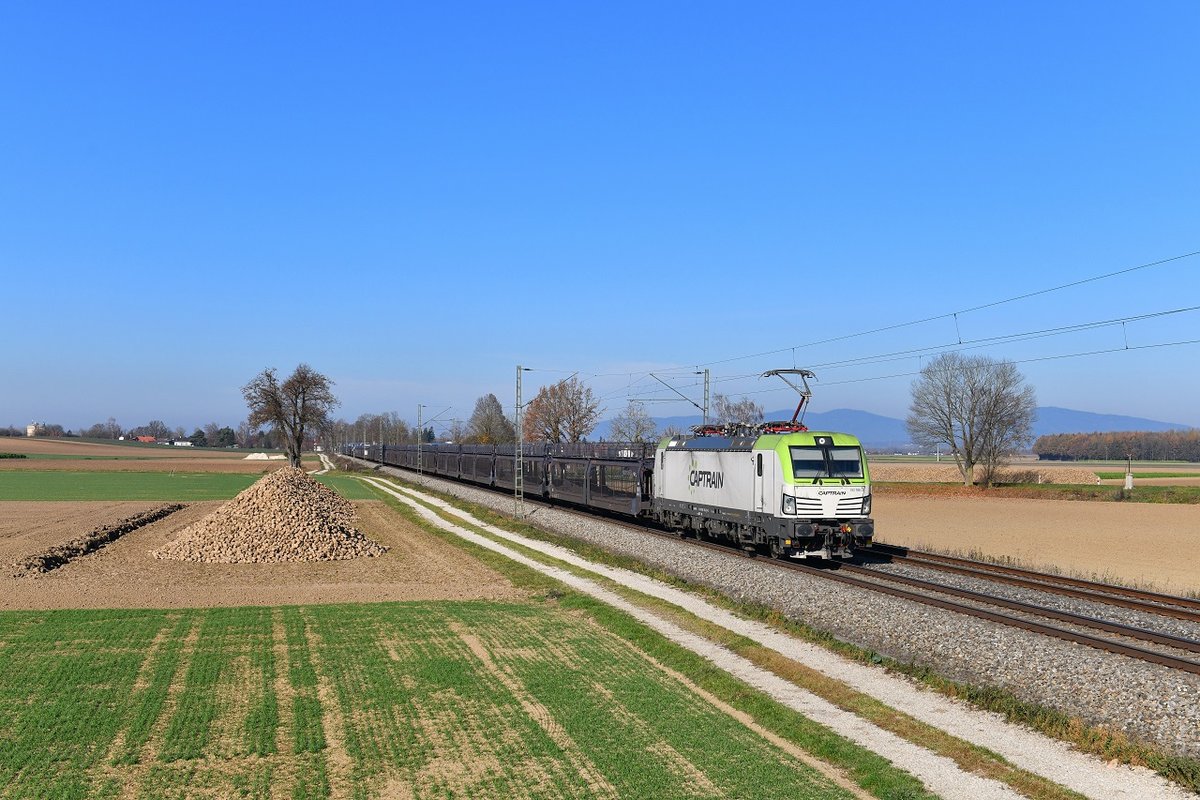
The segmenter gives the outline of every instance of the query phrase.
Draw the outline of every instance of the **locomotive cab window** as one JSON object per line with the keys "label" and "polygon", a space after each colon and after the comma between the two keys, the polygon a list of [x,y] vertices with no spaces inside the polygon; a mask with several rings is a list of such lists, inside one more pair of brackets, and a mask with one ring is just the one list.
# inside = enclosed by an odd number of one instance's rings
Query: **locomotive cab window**
{"label": "locomotive cab window", "polygon": [[793,474],[796,479],[845,478],[863,478],[861,448],[850,446],[815,446],[793,446],[789,448],[792,462]]}

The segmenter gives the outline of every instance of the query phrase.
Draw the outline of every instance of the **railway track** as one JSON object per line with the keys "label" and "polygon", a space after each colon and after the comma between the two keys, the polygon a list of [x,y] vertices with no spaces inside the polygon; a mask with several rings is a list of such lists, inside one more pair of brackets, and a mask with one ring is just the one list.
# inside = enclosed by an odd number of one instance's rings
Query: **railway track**
{"label": "railway track", "polygon": [[892,563],[903,563],[1080,599],[1088,600],[1192,622],[1200,623],[1200,599],[1168,595],[1008,566],[992,564],[876,543],[870,547],[857,552]]}

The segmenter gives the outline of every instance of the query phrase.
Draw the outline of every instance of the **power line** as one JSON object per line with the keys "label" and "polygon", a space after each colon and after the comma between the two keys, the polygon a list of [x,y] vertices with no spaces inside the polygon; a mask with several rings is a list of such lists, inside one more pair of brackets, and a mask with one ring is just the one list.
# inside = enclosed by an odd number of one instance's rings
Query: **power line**
{"label": "power line", "polygon": [[880,363],[949,350],[972,349],[998,344],[1026,341],[1109,327],[1124,326],[1128,323],[1200,310],[1200,305],[1186,308],[1155,312],[1128,317],[1103,320],[1012,334],[1007,334],[945,344],[837,361],[813,364],[811,368],[832,369]]}
{"label": "power line", "polygon": [[[794,362],[796,350],[907,328],[935,321],[954,318],[957,328],[958,316],[1156,267],[1200,255],[1198,250],[1050,287],[919,319],[772,350],[700,363],[692,366],[659,367],[652,372],[667,373],[791,352]],[[1118,325],[1164,316],[1200,310],[1199,306],[1111,319],[1054,328],[988,337],[963,341],[960,334],[956,335],[957,341],[904,351],[898,351],[809,365],[814,368],[834,369],[883,363],[950,350],[979,348],[997,344],[1019,342]],[[611,391],[598,398],[603,402],[621,397],[632,398],[634,394],[660,394],[664,391],[649,384],[648,378],[663,382],[651,372],[638,373],[622,372],[584,374],[589,378],[628,376],[629,382],[623,387]],[[758,376],[759,371],[713,378],[716,383],[728,383]],[[848,382],[869,381],[913,375],[917,373],[901,373],[894,376],[879,376],[824,384],[837,385]],[[1127,347],[1077,354],[1081,356],[1131,349],[1147,349],[1155,346]],[[667,385],[667,389],[678,395],[678,389],[695,388],[699,383],[693,382],[677,386]],[[1076,357],[1069,354],[1030,359],[1013,363]],[[639,397],[643,402],[664,402],[671,398]],[[571,370],[539,369],[535,371],[567,373]],[[765,391],[753,391],[745,394],[761,394]],[[1192,343],[1185,341],[1161,346]]]}
{"label": "power line", "polygon": [[[877,355],[813,365],[814,368],[833,369],[895,361],[940,352],[976,349],[1002,343],[1025,341],[1108,327],[1124,326],[1130,322],[1199,311],[1200,305],[1186,308],[1167,310],[1128,317],[1107,319],[1074,325],[1005,335],[964,342],[960,345],[952,343],[935,347]],[[1034,357],[1011,361],[1016,364],[1080,357],[1136,350],[1144,350],[1200,343],[1200,340],[1188,340],[1130,347],[1125,339],[1122,347],[1084,352]],[[918,371],[879,375],[839,381],[822,381],[823,386],[833,386],[919,375]],[[721,377],[713,380],[726,383],[759,376],[758,372]],[[779,389],[743,391],[742,395],[755,395],[784,391]],[[661,402],[672,398],[640,398],[644,401]],[[693,382],[679,388],[690,388],[698,385]]]}
{"label": "power line", "polygon": [[[1179,346],[1200,344],[1200,339],[1193,339],[1134,346],[1127,346],[1098,350],[1035,357],[1010,361],[1014,364],[1020,364],[1085,357],[1125,352],[1129,352]],[[902,377],[910,377],[920,375],[920,371],[829,382],[824,385],[831,386],[870,382]]]}
{"label": "power line", "polygon": [[[1200,255],[1198,250],[1078,280],[1052,287],[1025,293],[1011,297],[923,318],[825,339],[752,354],[737,356],[706,362],[699,366],[710,366],[789,352],[803,348],[827,344],[880,333],[884,333],[940,320],[956,318],[956,315],[965,314],[1067,289],[1155,267]],[[674,368],[661,368],[659,372],[683,370],[688,367],[679,366]]]}

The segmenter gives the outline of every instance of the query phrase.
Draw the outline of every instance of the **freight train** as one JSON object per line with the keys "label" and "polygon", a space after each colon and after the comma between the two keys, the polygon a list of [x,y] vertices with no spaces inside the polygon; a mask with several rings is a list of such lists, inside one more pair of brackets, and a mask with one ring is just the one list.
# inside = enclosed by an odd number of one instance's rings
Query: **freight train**
{"label": "freight train", "polygon": [[869,544],[874,533],[868,465],[858,438],[844,433],[810,431],[796,421],[755,425],[697,426],[692,435],[668,436],[655,445],[620,443],[540,444],[508,445],[360,445],[344,447],[342,453],[375,462],[516,492],[517,464],[521,465],[521,489],[525,497],[567,503],[631,517],[646,518],[683,534],[715,539],[779,558],[847,558],[855,548]]}

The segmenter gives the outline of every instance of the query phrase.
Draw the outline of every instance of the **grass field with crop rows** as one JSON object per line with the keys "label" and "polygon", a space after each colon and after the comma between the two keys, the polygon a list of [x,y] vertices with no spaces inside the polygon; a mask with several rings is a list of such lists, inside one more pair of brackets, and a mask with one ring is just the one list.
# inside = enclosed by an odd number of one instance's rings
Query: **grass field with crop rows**
{"label": "grass field with crop rows", "polygon": [[[229,499],[261,478],[262,474],[199,472],[82,472],[24,470],[0,473],[0,501],[17,500],[78,501],[102,500],[129,501],[135,500],[188,502]],[[319,475],[314,477],[332,487],[349,499],[377,499],[360,481],[348,477]]]}
{"label": "grass field with crop rows", "polygon": [[351,797],[653,797],[834,798],[845,793],[706,702],[619,637],[577,612],[539,603],[442,602],[305,607],[154,611],[7,612],[0,615],[0,798],[220,797],[324,798],[339,786]]}

